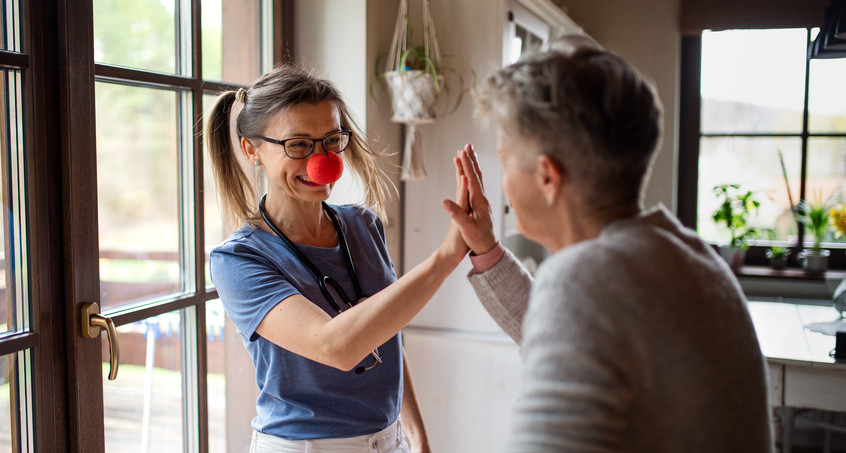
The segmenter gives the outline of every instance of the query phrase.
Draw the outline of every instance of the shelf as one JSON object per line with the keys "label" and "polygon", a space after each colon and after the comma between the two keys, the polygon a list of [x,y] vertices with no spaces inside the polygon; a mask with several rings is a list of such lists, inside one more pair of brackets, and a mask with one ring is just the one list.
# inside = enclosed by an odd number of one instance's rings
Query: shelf
{"label": "shelf", "polygon": [[753,277],[802,280],[816,281],[839,280],[846,278],[846,271],[840,270],[829,270],[821,274],[810,274],[798,268],[788,268],[784,270],[775,270],[765,266],[743,266],[733,270],[736,276],[741,277]]}

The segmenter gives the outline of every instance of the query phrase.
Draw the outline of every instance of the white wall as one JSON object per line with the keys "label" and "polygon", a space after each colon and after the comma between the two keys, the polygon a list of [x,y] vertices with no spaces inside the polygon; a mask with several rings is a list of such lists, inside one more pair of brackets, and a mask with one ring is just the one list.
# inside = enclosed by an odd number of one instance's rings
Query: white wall
{"label": "white wall", "polygon": [[664,141],[654,166],[652,176],[646,192],[645,203],[648,207],[660,202],[670,209],[676,211],[677,173],[677,124],[680,59],[679,0],[643,0],[635,2],[622,2],[610,0],[562,0],[568,15],[607,49],[618,54],[634,65],[655,83],[664,106]]}
{"label": "white wall", "polygon": [[[366,0],[327,0],[325,1],[303,1],[297,2],[294,9],[295,19],[294,41],[296,63],[305,68],[315,70],[318,74],[331,80],[339,89],[359,126],[365,129],[367,71],[365,66],[366,62],[366,48],[364,44],[366,40]],[[334,188],[330,202],[338,204],[361,202],[361,188],[346,171]]]}

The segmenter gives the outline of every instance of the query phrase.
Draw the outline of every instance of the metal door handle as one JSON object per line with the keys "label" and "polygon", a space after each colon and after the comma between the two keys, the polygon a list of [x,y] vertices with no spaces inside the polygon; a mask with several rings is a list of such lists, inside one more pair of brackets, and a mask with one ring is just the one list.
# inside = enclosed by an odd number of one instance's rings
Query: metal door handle
{"label": "metal door handle", "polygon": [[100,333],[100,327],[106,329],[107,337],[109,343],[110,359],[110,365],[109,380],[115,380],[117,375],[119,363],[119,346],[114,323],[111,318],[100,315],[100,306],[96,303],[84,303],[82,309],[82,333],[84,337],[93,339],[99,337]]}

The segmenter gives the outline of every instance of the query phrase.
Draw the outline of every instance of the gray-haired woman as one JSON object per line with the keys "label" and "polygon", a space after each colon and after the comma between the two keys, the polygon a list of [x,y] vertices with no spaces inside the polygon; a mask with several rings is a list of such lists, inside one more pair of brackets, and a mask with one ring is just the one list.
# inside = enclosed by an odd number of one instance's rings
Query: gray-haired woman
{"label": "gray-haired woman", "polygon": [[[384,174],[377,167],[376,156],[356,130],[340,94],[331,83],[289,66],[281,66],[259,78],[249,89],[223,93],[211,111],[206,137],[217,184],[225,209],[244,225],[210,254],[211,276],[228,316],[232,319],[255,365],[259,390],[252,453],[285,451],[406,452],[400,415],[414,452],[429,452],[427,437],[415,398],[398,331],[415,316],[468,251],[454,227],[441,246],[426,260],[398,280],[387,250],[384,231],[379,216],[385,196]],[[368,206],[334,206],[325,203],[346,163],[362,181]],[[267,178],[267,193],[259,200],[239,159],[262,169]],[[230,132],[231,115],[236,127]]]}
{"label": "gray-haired woman", "polygon": [[449,201],[443,202],[470,247],[474,268],[468,277],[487,310],[521,347],[524,367],[522,392],[517,405],[509,452],[765,452],[771,450],[765,367],[742,292],[726,264],[694,232],[683,227],[663,206],[644,211],[641,196],[661,136],[661,108],[655,90],[630,64],[583,38],[565,37],[554,41],[548,51],[536,53],[490,76],[477,92],[477,111],[497,125],[503,191],[514,211],[517,230],[554,252],[540,267],[534,279],[496,242],[475,154],[468,145],[456,158],[468,186],[471,212]]}

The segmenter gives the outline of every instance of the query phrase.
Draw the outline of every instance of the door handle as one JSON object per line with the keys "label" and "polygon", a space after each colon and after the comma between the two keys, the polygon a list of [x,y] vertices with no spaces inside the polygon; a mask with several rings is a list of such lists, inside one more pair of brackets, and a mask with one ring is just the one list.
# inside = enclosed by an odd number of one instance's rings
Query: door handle
{"label": "door handle", "polygon": [[107,337],[109,345],[110,357],[110,365],[109,380],[115,380],[117,375],[119,363],[119,346],[114,323],[111,318],[104,316],[100,314],[100,309],[98,303],[83,303],[82,310],[82,335],[86,338],[97,339],[100,334],[100,328],[106,329]]}

